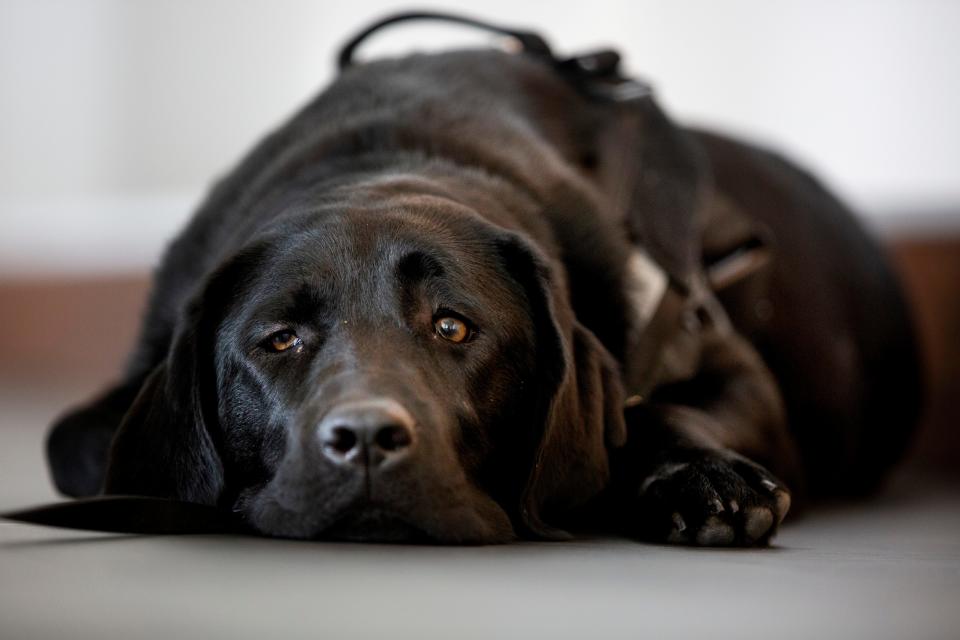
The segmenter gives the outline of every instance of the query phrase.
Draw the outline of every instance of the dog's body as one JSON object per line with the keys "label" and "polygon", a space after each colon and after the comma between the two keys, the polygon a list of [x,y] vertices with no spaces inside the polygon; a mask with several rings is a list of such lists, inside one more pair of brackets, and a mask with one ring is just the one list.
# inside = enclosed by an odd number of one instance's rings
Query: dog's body
{"label": "dog's body", "polygon": [[[809,177],[775,156],[717,136],[678,129],[646,98],[626,105],[593,100],[540,58],[490,51],[466,51],[372,63],[347,70],[327,91],[261,144],[213,193],[164,258],[147,313],[144,331],[123,382],[96,402],[63,418],[50,436],[49,451],[56,484],[67,494],[119,493],[163,496],[235,509],[259,531],[274,535],[396,539],[422,535],[445,541],[503,541],[517,535],[552,536],[556,527],[607,527],[653,539],[703,544],[754,544],[769,540],[790,504],[787,488],[846,494],[870,489],[903,448],[919,396],[912,339],[899,291],[880,254],[842,206]],[[740,280],[721,273],[746,239],[766,245],[774,257],[769,267]]]}

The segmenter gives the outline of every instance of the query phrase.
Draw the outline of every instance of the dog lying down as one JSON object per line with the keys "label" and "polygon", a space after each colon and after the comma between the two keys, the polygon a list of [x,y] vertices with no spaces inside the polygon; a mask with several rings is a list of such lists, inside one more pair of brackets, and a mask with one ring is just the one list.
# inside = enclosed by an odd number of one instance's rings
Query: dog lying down
{"label": "dog lying down", "polygon": [[808,174],[776,155],[718,135],[682,128],[664,115],[644,84],[621,77],[612,51],[559,60],[534,34],[484,26],[513,36],[521,51],[468,50],[353,64],[355,45],[377,28],[411,15],[377,23],[343,50],[341,74],[329,88],[260,144],[218,185],[168,251],[157,273],[139,344],[119,385],[61,419],[49,435],[48,452],[55,484],[67,496],[95,497],[13,515],[41,523],[106,530],[170,532],[240,530],[279,537],[493,544],[520,538],[558,539],[582,530],[694,545],[764,545],[773,536],[795,497],[862,494],[874,488],[905,447],[920,399],[912,331],[898,287],[879,249],[844,207]]}

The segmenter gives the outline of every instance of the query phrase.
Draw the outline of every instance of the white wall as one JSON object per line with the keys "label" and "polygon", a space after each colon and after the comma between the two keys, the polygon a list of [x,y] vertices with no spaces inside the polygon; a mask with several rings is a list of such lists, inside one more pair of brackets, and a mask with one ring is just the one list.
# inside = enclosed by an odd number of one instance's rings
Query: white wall
{"label": "white wall", "polygon": [[[405,5],[371,0],[326,3],[303,0],[157,0],[0,0],[0,275],[17,271],[117,270],[149,266],[208,184],[269,128],[275,125],[332,77],[335,47],[369,19]],[[525,2],[489,1],[416,4],[465,11],[505,23],[532,26],[547,34],[556,50],[571,51],[609,43],[624,52],[629,70],[653,81],[663,102],[677,117],[765,140],[811,165],[874,222],[883,225],[910,223],[902,214],[960,210],[960,2],[948,0],[870,0],[782,2],[768,0],[589,2]],[[399,52],[413,46],[484,42],[471,33],[439,27],[403,27],[377,41],[369,52]]]}

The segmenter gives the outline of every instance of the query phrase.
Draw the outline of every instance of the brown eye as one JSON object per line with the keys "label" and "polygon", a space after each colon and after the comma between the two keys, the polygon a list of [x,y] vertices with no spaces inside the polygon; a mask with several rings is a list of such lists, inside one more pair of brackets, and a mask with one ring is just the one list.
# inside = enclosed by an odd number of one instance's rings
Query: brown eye
{"label": "brown eye", "polygon": [[301,339],[294,333],[290,331],[280,331],[275,333],[269,338],[268,343],[270,349],[276,352],[282,352],[300,346],[302,343]]}
{"label": "brown eye", "polygon": [[449,341],[456,343],[461,343],[467,340],[470,336],[470,330],[465,322],[457,318],[448,316],[440,318],[435,321],[435,331],[441,337]]}

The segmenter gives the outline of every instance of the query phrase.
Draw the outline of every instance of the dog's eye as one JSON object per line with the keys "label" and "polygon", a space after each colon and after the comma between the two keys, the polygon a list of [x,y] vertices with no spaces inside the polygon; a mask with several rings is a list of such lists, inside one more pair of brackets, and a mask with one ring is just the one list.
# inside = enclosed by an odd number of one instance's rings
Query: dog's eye
{"label": "dog's eye", "polygon": [[301,346],[302,341],[293,331],[283,330],[273,334],[266,340],[266,346],[271,350],[275,352],[283,352]]}
{"label": "dog's eye", "polygon": [[449,316],[445,316],[437,319],[434,326],[437,335],[449,341],[456,343],[461,343],[466,341],[471,335],[470,329],[464,321],[458,318]]}

